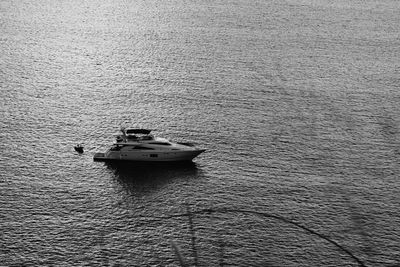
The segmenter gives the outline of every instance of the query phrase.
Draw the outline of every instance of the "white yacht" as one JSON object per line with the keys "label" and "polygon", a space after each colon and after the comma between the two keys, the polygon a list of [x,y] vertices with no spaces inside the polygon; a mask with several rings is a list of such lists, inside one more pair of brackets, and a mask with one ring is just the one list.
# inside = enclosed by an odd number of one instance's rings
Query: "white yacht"
{"label": "white yacht", "polygon": [[206,150],[197,148],[192,143],[175,143],[163,138],[155,137],[151,134],[151,130],[144,129],[122,128],[122,134],[116,136],[116,142],[104,153],[96,153],[93,160],[100,161],[116,160],[121,161],[134,161],[157,162],[167,162],[190,161]]}

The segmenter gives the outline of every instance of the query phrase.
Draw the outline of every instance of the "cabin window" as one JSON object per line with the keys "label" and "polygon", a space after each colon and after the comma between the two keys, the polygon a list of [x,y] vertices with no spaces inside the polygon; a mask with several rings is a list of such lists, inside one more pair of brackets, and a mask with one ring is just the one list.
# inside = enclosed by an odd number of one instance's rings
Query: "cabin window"
{"label": "cabin window", "polygon": [[155,150],[152,148],[140,146],[136,146],[131,148],[133,149],[131,150]]}
{"label": "cabin window", "polygon": [[159,145],[169,146],[172,144],[165,142],[152,142],[148,144]]}
{"label": "cabin window", "polygon": [[150,154],[150,157],[154,157],[152,158],[157,157],[158,157],[158,154]]}

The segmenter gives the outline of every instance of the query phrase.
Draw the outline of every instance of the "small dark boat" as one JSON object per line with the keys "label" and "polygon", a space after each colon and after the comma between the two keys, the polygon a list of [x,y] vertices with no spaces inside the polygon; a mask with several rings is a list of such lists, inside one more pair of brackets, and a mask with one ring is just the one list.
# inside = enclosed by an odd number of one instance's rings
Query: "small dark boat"
{"label": "small dark boat", "polygon": [[78,153],[82,153],[85,151],[83,149],[85,148],[80,144],[79,144],[74,147],[75,151],[77,151]]}

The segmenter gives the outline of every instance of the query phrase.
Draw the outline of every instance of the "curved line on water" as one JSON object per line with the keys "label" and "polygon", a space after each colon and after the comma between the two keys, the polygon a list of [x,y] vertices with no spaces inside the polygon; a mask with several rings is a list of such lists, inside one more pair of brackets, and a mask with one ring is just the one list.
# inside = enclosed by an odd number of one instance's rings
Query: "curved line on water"
{"label": "curved line on water", "polygon": [[168,216],[153,217],[145,222],[154,221],[160,221],[173,218],[190,216],[194,214],[200,214],[223,213],[243,213],[252,214],[260,216],[272,218],[295,226],[304,230],[307,232],[317,236],[327,241],[335,246],[348,255],[353,259],[362,267],[367,267],[363,262],[350,251],[335,241],[331,239],[326,236],[296,222],[290,220],[284,217],[264,212],[254,211],[251,210],[235,209],[222,208],[218,209],[209,209],[205,209],[193,211],[188,211],[187,213],[175,214]]}

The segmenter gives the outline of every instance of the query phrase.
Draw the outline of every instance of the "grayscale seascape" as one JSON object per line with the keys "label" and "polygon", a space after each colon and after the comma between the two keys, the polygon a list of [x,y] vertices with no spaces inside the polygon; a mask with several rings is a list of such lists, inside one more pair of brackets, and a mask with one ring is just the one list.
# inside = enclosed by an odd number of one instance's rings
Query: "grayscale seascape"
{"label": "grayscale seascape", "polygon": [[[0,266],[182,266],[179,256],[190,266],[400,266],[400,0],[256,0],[252,1],[140,0],[55,0],[22,1],[2,0],[0,4],[0,124],[1,128],[0,183]],[[113,136],[123,125],[155,129],[154,134],[176,141],[191,142],[208,150],[193,160],[193,164],[169,166],[125,166],[93,161],[93,153],[105,151],[114,140]],[[82,155],[73,150],[77,143],[83,143],[85,151]]]}

